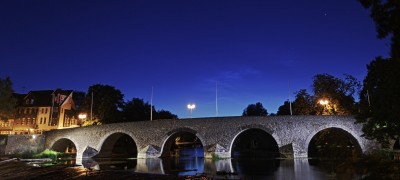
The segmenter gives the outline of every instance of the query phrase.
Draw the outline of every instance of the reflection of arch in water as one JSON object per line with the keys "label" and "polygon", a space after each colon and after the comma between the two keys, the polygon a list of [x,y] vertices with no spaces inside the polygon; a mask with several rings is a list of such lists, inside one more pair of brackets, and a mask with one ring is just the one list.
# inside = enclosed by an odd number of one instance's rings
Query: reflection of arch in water
{"label": "reflection of arch in water", "polygon": [[[171,157],[172,154],[171,154],[170,150],[177,144],[176,142],[178,138],[183,136],[190,137],[194,140],[191,141],[195,141],[195,140],[199,143],[194,143],[194,145],[199,145],[201,146],[203,151],[202,156],[203,158],[204,156],[204,141],[202,136],[198,134],[195,130],[187,128],[179,128],[172,131],[168,132],[164,139],[162,146],[161,153],[161,157]],[[185,146],[185,143],[181,143],[181,145]],[[187,144],[190,146],[190,143]]]}
{"label": "reflection of arch in water", "polygon": [[127,134],[119,132],[117,132],[110,135],[104,140],[102,144],[99,153],[95,156],[98,157],[137,157],[138,152],[136,143],[135,142],[132,137]]}
{"label": "reflection of arch in water", "polygon": [[70,155],[74,157],[75,158],[76,156],[77,148],[75,144],[72,140],[66,138],[62,138],[56,141],[55,141],[53,145],[51,145],[51,149],[58,152],[65,153],[66,155]]}
{"label": "reflection of arch in water", "polygon": [[256,157],[271,158],[275,158],[279,157],[279,150],[278,143],[272,135],[266,131],[260,128],[249,128],[244,130],[237,134],[231,144],[230,151],[232,158],[239,157]]}
{"label": "reflection of arch in water", "polygon": [[[360,145],[358,141],[352,134],[345,130],[340,128],[334,127],[330,127],[332,128],[328,128],[318,131],[320,132],[315,133],[311,140],[309,142],[307,148],[308,152],[308,157],[316,157],[322,155],[317,152],[325,152],[323,148],[329,148],[325,150],[329,152],[324,155],[329,155],[336,156],[340,155],[343,157],[356,157],[363,153]],[[323,142],[323,144],[318,144],[318,140],[319,143]],[[341,144],[335,144],[339,142]],[[318,146],[319,150],[316,150]]]}

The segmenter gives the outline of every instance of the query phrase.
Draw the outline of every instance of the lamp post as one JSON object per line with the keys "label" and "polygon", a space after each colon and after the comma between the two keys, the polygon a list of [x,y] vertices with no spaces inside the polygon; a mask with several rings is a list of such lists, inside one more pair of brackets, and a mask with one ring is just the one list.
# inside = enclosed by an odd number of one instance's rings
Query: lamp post
{"label": "lamp post", "polygon": [[319,102],[319,104],[323,105],[324,109],[322,115],[327,115],[328,113],[326,111],[327,106],[329,103],[329,101],[325,99],[321,99]]}
{"label": "lamp post", "polygon": [[187,106],[188,110],[189,108],[190,114],[190,118],[192,118],[192,114],[193,108],[194,110],[196,106],[194,105],[196,104],[190,104],[190,102]]}

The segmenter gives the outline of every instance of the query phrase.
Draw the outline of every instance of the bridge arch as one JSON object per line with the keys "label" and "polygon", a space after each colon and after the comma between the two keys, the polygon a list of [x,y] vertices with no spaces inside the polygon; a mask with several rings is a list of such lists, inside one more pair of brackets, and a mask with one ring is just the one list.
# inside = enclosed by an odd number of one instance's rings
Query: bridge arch
{"label": "bridge arch", "polygon": [[253,131],[260,133],[265,137],[267,137],[266,141],[272,141],[274,147],[272,147],[278,154],[279,152],[280,142],[279,138],[274,132],[274,131],[264,126],[256,124],[251,124],[253,125],[248,125],[240,127],[239,130],[231,140],[229,148],[229,152],[228,152],[232,158],[233,148],[234,150],[234,145],[239,136],[243,135],[248,132]]}
{"label": "bridge arch", "polygon": [[324,130],[331,129],[338,129],[345,132],[346,134],[351,136],[351,138],[355,140],[357,144],[356,144],[361,150],[363,154],[365,151],[365,147],[360,138],[361,138],[361,136],[357,134],[351,129],[347,126],[343,125],[332,125],[329,124],[321,126],[313,131],[307,136],[304,146],[305,153],[307,154],[307,158],[308,156],[309,148],[311,140],[320,132]]}
{"label": "bridge arch", "polygon": [[114,146],[117,146],[122,143],[126,146],[123,147],[127,148],[125,153],[128,153],[124,155],[137,157],[137,155],[139,151],[137,143],[133,135],[127,132],[118,131],[114,131],[108,133],[101,138],[96,148],[100,151],[99,152],[96,156],[97,157],[111,157],[116,147]]}
{"label": "bridge arch", "polygon": [[204,148],[205,146],[205,141],[202,135],[197,132],[197,131],[190,128],[189,128],[183,127],[185,128],[178,128],[168,132],[162,139],[163,139],[161,147],[161,150],[160,157],[164,157],[169,156],[169,151],[171,148],[175,140],[175,139],[179,134],[180,133],[187,133],[192,134],[198,138],[203,147],[203,151],[205,152]]}
{"label": "bridge arch", "polygon": [[72,140],[68,138],[63,137],[56,140],[50,145],[50,149],[51,149],[55,151],[70,154],[75,154],[75,156],[76,156],[78,149],[78,144],[76,143]]}

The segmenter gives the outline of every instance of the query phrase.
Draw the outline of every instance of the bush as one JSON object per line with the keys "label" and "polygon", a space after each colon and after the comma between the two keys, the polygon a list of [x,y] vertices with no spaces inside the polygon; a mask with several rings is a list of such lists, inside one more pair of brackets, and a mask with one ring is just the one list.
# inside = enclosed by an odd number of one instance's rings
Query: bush
{"label": "bush", "polygon": [[59,157],[63,155],[63,153],[62,153],[48,149],[45,149],[44,151],[38,154],[33,155],[34,158],[49,158],[55,160]]}

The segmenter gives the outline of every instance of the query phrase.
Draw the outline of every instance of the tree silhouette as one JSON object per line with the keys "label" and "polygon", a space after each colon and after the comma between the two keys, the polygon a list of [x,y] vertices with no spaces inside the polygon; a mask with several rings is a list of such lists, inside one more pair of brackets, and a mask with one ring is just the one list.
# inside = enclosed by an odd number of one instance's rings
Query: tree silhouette
{"label": "tree silhouette", "polygon": [[[83,109],[89,114],[91,110],[91,105],[93,109],[93,120],[98,120],[102,124],[115,123],[121,121],[121,112],[119,111],[123,106],[123,95],[120,90],[119,90],[114,87],[109,85],[96,84],[89,87],[85,100],[85,104]],[[92,102],[92,92],[93,94],[93,105]],[[90,114],[88,118],[90,121]]]}
{"label": "tree silhouette", "polygon": [[8,120],[13,114],[15,110],[17,100],[15,99],[13,95],[14,91],[12,88],[12,83],[10,78],[8,77],[4,78],[6,79],[1,79],[0,77],[0,120]]}
{"label": "tree silhouette", "polygon": [[282,105],[278,108],[277,115],[291,115],[290,104],[289,100],[288,100],[286,101],[285,101],[283,105]]}
{"label": "tree silhouette", "polygon": [[268,114],[267,110],[263,107],[262,103],[258,102],[255,104],[251,104],[247,106],[248,107],[244,109],[242,116],[267,116]]}

